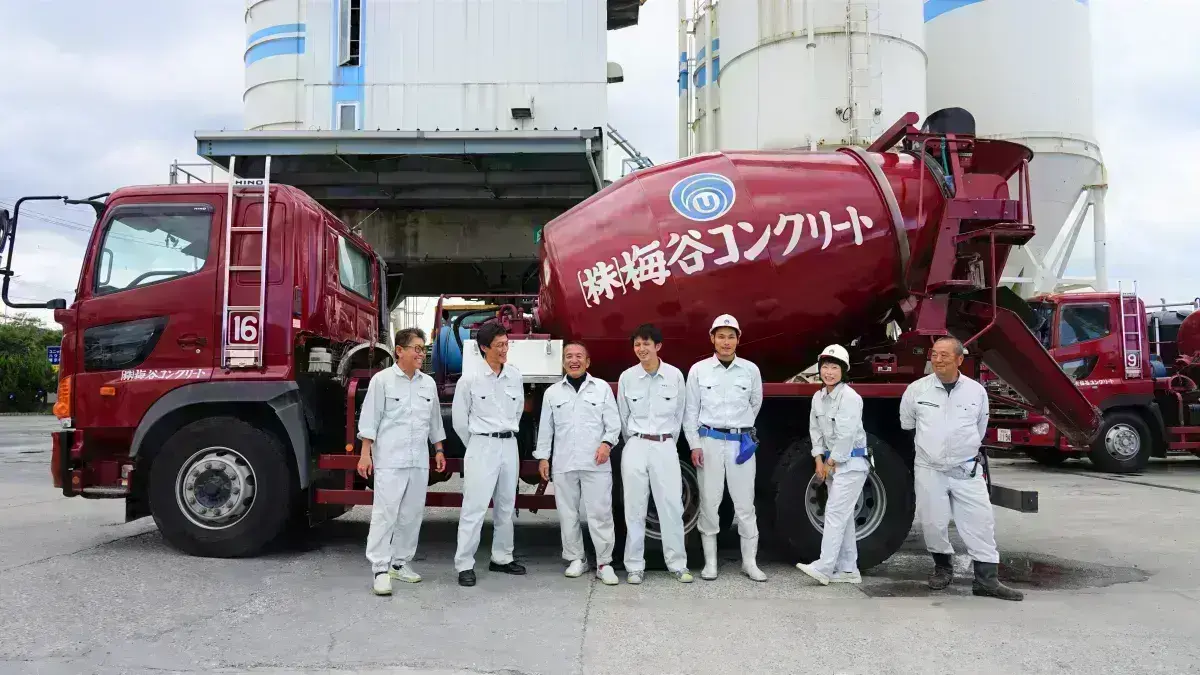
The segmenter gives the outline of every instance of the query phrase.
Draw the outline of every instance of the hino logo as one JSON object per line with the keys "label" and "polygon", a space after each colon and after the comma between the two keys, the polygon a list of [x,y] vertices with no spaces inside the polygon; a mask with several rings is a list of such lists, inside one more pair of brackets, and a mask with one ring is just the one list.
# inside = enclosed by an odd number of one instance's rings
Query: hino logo
{"label": "hino logo", "polygon": [[694,221],[705,222],[720,218],[730,211],[736,201],[736,190],[731,180],[722,175],[714,173],[701,173],[684,178],[675,184],[670,193],[670,202],[675,211],[684,217]]}
{"label": "hino logo", "polygon": [[262,187],[265,183],[265,179],[251,178],[238,178],[234,180],[234,187]]}

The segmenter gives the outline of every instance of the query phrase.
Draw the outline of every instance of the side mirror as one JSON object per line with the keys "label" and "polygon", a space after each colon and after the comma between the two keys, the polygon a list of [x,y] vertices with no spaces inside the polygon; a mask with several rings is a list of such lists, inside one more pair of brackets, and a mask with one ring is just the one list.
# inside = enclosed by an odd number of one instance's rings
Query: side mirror
{"label": "side mirror", "polygon": [[4,209],[0,209],[0,254],[2,254],[7,246],[8,234],[10,230],[10,216],[8,211]]}

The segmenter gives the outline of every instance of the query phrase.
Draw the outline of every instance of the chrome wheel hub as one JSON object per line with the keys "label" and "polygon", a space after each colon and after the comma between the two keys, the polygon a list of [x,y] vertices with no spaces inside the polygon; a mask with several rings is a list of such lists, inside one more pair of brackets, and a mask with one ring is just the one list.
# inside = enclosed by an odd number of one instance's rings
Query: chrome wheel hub
{"label": "chrome wheel hub", "polygon": [[[870,535],[879,527],[887,510],[887,496],[882,482],[877,473],[871,471],[856,502],[853,516],[856,529],[856,539],[861,540]],[[805,497],[805,511],[812,526],[819,532],[823,533],[825,503],[828,495],[828,487],[814,474],[807,486]]]}
{"label": "chrome wheel hub", "polygon": [[176,488],[177,502],[181,511],[193,524],[206,529],[216,530],[228,528],[242,519],[252,506],[255,494],[256,480],[252,467],[240,453],[226,447],[211,447],[196,452],[183,464],[177,475]]}

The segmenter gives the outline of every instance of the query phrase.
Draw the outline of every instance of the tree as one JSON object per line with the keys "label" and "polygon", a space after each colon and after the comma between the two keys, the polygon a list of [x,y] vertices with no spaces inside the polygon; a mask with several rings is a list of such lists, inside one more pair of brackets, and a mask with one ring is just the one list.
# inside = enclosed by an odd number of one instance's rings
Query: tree
{"label": "tree", "polygon": [[46,357],[46,347],[61,344],[62,331],[49,329],[34,317],[21,313],[0,321],[0,411],[21,412],[44,410],[44,395],[57,390],[57,375]]}

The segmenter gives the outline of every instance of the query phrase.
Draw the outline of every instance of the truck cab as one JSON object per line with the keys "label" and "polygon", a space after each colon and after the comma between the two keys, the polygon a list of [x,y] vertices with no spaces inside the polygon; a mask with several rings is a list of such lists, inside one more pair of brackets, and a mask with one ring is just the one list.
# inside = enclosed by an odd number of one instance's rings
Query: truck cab
{"label": "truck cab", "polygon": [[307,516],[308,491],[322,480],[317,461],[321,447],[341,448],[347,413],[342,383],[353,369],[386,365],[391,357],[382,263],[363,239],[302,191],[262,179],[234,179],[230,183],[129,187],[86,201],[97,215],[80,269],[73,300],[21,305],[8,302],[8,288],[22,201],[18,202],[0,237],[0,250],[9,256],[3,269],[5,302],[16,307],[50,308],[63,330],[58,398],[54,409],[63,429],[53,434],[51,475],[65,496],[126,499],[127,520],[152,515],[167,539],[184,551],[219,556],[248,554],[281,533],[291,518]]}
{"label": "truck cab", "polygon": [[[1054,466],[1073,456],[1085,455],[1102,470],[1119,474],[1143,469],[1151,456],[1164,456],[1164,422],[1148,352],[1146,309],[1140,297],[1119,292],[1053,293],[1033,297],[1029,303],[1034,315],[1032,330],[1063,371],[1074,380],[1078,388],[1105,416],[1098,438],[1089,448],[1074,447],[1042,417],[1034,413],[1018,414],[1015,409],[1000,405],[993,412],[993,423],[987,436],[990,444],[1021,449],[1038,462]],[[983,378],[992,393],[1014,398],[1002,381],[994,377]]]}

